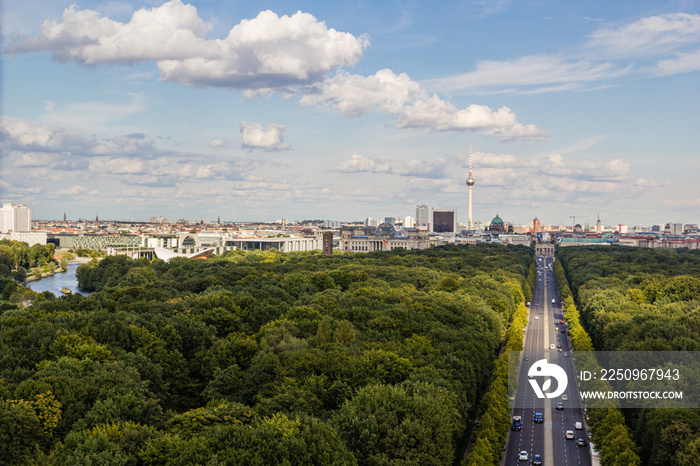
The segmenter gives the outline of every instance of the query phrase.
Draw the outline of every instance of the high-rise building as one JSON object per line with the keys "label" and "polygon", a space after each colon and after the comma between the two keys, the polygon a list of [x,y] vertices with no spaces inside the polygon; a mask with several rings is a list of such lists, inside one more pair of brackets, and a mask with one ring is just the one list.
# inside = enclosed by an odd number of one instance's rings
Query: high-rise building
{"label": "high-rise building", "polygon": [[532,232],[536,234],[541,232],[540,220],[536,217],[533,221],[533,227]]}
{"label": "high-rise building", "polygon": [[414,218],[410,216],[406,216],[403,220],[403,227],[406,228],[413,228],[415,224],[415,222]]}
{"label": "high-rise building", "polygon": [[377,219],[370,218],[366,218],[365,222],[365,226],[370,227],[374,227],[376,228],[381,222]]}
{"label": "high-rise building", "polygon": [[454,209],[433,209],[432,214],[431,231],[438,233],[457,233],[457,211]]}
{"label": "high-rise building", "polygon": [[0,210],[0,233],[15,232],[31,232],[31,209],[28,208],[26,204],[3,203],[3,207]]}
{"label": "high-rise building", "polygon": [[670,229],[670,234],[675,236],[682,235],[683,233],[683,227],[682,223],[674,222],[669,223]]}
{"label": "high-rise building", "polygon": [[468,177],[466,181],[468,188],[468,222],[467,226],[469,230],[473,229],[472,204],[472,188],[475,182],[472,175],[472,145],[470,141],[469,162],[469,168]]}
{"label": "high-rise building", "polygon": [[431,217],[431,209],[426,205],[418,205],[416,208],[416,228],[423,229],[429,229],[430,225]]}

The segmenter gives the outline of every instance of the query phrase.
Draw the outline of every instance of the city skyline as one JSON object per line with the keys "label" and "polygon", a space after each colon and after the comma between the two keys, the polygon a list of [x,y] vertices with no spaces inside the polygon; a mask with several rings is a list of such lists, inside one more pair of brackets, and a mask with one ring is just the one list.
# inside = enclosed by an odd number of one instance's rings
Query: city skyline
{"label": "city skyline", "polygon": [[551,225],[594,222],[646,225],[671,222],[697,223],[700,212],[698,121],[700,53],[700,3],[631,1],[595,4],[535,2],[372,2],[359,4],[273,1],[233,4],[226,2],[145,1],[123,2],[29,0],[2,5],[3,54],[1,199],[30,205],[35,218],[89,217],[146,219],[152,217],[246,219],[262,221],[316,219],[356,220],[411,215],[417,205],[457,210],[460,222],[466,224],[469,142],[473,141],[473,219],[488,223],[496,214],[515,224],[530,223],[535,216]]}

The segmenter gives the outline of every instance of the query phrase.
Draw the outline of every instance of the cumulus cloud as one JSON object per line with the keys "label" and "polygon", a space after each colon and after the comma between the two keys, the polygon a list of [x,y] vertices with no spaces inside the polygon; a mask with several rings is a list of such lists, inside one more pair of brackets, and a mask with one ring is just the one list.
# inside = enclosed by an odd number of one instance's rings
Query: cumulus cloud
{"label": "cumulus cloud", "polygon": [[357,63],[369,41],[365,38],[327,28],[324,22],[307,13],[298,12],[290,16],[279,16],[271,11],[263,11],[252,19],[245,19],[231,29],[225,39],[206,39],[210,26],[200,18],[195,7],[177,0],[172,0],[158,7],[136,11],[128,23],[117,22],[90,10],[77,10],[73,5],[64,11],[62,21],[46,21],[38,35],[11,42],[5,49],[5,53],[23,53],[49,50],[58,61],[73,61],[87,65],[110,63],[130,64],[143,61],[156,61],[160,70],[160,79],[174,81],[196,87],[213,86],[244,89],[279,88],[292,85],[311,84],[322,81],[327,72]]}
{"label": "cumulus cloud", "polygon": [[358,75],[352,75],[346,72],[341,72],[329,79],[318,89],[311,93],[307,93],[300,101],[302,105],[328,104],[334,106],[346,116],[356,116],[368,113],[375,108],[386,113],[399,113],[407,102],[414,100],[421,94],[420,85],[410,79],[408,75],[404,73],[398,75],[388,69],[381,69],[374,75],[366,77]]}
{"label": "cumulus cloud", "polygon": [[278,151],[291,149],[291,144],[284,142],[286,127],[271,123],[265,128],[260,123],[248,122],[244,121],[240,123],[240,128],[242,144],[242,148],[254,150],[257,149],[267,151]]}
{"label": "cumulus cloud", "polygon": [[355,153],[349,158],[340,163],[335,170],[345,173],[377,173],[394,174],[402,176],[416,176],[428,178],[444,178],[446,175],[446,170],[449,164],[444,159],[438,159],[425,161],[421,160],[414,160],[404,161],[382,157],[370,158]]}
{"label": "cumulus cloud", "polygon": [[526,139],[536,140],[544,138],[548,133],[544,130],[539,128],[532,124],[524,125],[516,121],[516,116],[507,106],[494,111],[488,106],[473,104],[464,109],[459,109],[449,102],[434,95],[428,98],[416,100],[413,104],[404,107],[399,115],[398,126],[403,127],[426,127],[438,131],[486,130],[485,134],[501,138],[503,140]]}
{"label": "cumulus cloud", "polygon": [[434,94],[430,95],[416,82],[412,80],[404,73],[398,75],[387,69],[378,71],[375,75],[366,77],[342,72],[337,74],[322,85],[314,88],[312,92],[305,95],[300,101],[302,105],[331,105],[347,116],[358,116],[374,110],[398,115],[397,126],[404,128],[423,127],[438,131],[485,130],[486,134],[506,140],[521,139],[540,139],[546,136],[547,132],[531,124],[524,125],[516,121],[516,115],[507,107],[495,110],[483,105],[474,104],[462,109]]}
{"label": "cumulus cloud", "polygon": [[243,160],[228,158],[224,160],[211,156],[158,149],[154,140],[141,133],[133,133],[104,140],[82,136],[60,127],[37,122],[8,118],[0,120],[0,139],[7,162],[6,166],[14,169],[13,174],[5,170],[5,175],[27,180],[40,180],[44,182],[62,182],[66,178],[65,174],[57,175],[57,170],[70,171],[72,179],[97,180],[110,184],[121,183],[128,185],[136,185],[160,187],[170,187],[186,180],[240,180],[251,170],[250,164]]}
{"label": "cumulus cloud", "polygon": [[587,161],[572,163],[566,163],[563,157],[559,154],[553,154],[548,157],[548,164],[542,168],[542,172],[546,174],[555,176],[559,179],[571,178],[579,180],[594,182],[598,181],[613,182],[625,181],[630,172],[630,164],[620,159],[616,159],[602,162],[595,162]]}

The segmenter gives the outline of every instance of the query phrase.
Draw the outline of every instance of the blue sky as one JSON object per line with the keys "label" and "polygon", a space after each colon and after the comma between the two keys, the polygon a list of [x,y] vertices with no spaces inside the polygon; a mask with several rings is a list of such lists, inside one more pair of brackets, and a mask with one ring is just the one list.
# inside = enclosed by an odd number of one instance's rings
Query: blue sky
{"label": "blue sky", "polygon": [[414,215],[416,204],[458,209],[460,221],[467,222],[466,175],[470,140],[474,144],[474,220],[488,221],[496,214],[519,225],[537,216],[545,223],[595,222],[598,213],[605,224],[700,223],[700,112],[700,1],[402,1],[319,2],[259,1],[98,1],[26,0],[2,3],[2,169],[0,199],[30,204],[34,218],[88,217],[149,219],[152,215],[195,220],[207,217],[241,221],[322,218],[344,220]]}

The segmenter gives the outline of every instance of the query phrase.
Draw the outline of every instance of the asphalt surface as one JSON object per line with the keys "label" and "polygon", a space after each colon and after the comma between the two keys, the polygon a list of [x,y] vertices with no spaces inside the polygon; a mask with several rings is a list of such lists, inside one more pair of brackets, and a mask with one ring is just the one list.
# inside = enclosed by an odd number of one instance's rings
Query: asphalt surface
{"label": "asphalt surface", "polygon": [[[552,270],[553,258],[537,258],[537,280],[524,337],[524,349],[521,355],[521,364],[518,376],[518,388],[513,401],[512,416],[521,416],[523,424],[522,431],[510,431],[502,464],[509,466],[532,464],[534,455],[540,454],[544,466],[590,466],[591,459],[584,411],[580,404],[575,375],[575,360],[570,348],[565,325],[561,323],[564,318]],[[568,383],[565,391],[560,397],[539,399],[528,381],[529,365],[546,358],[549,363],[555,363],[564,369],[568,377]],[[543,423],[534,422],[535,412],[543,412]],[[528,461],[518,461],[521,450],[528,453]],[[566,430],[574,431],[574,440],[565,439]],[[577,446],[577,438],[585,439],[585,446]],[[550,392],[554,392],[558,384],[553,380]],[[581,422],[583,429],[575,429],[575,422]],[[557,402],[563,403],[563,409],[556,409]],[[555,350],[550,350],[550,344],[555,344]]]}

